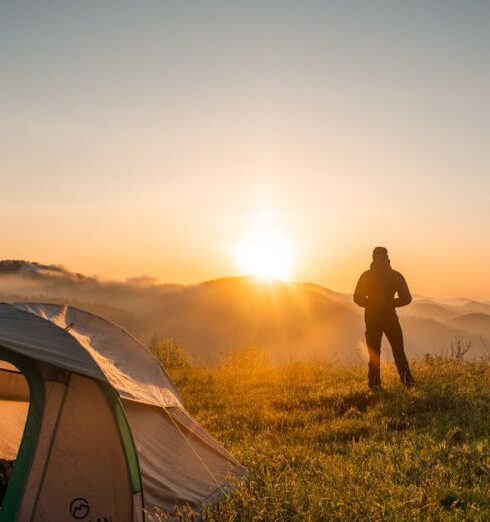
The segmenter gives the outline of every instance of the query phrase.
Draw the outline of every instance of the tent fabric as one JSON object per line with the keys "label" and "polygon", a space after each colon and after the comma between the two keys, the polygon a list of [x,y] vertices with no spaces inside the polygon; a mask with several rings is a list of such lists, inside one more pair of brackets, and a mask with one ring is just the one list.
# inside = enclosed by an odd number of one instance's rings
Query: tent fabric
{"label": "tent fabric", "polygon": [[199,438],[190,435],[188,431],[180,429],[171,415],[165,410],[129,401],[123,401],[123,406],[132,431],[138,453],[143,484],[145,507],[150,517],[155,510],[162,509],[170,513],[174,511],[176,505],[187,504],[196,509],[209,496],[225,488],[230,478],[243,474],[243,468],[223,449],[224,454],[207,444]]}
{"label": "tent fabric", "polygon": [[66,391],[66,384],[61,382],[46,381],[44,384],[44,413],[41,423],[39,436],[32,462],[31,469],[25,488],[18,518],[20,520],[31,520],[33,511],[40,487],[43,473],[47,463],[51,446],[55,432],[60,411],[62,406]]}
{"label": "tent fabric", "polygon": [[90,508],[90,515],[93,520],[104,519],[122,521],[131,521],[133,501],[127,464],[115,421],[99,383],[81,376],[72,375],[63,402],[45,470],[41,478],[41,484],[32,519],[41,522],[55,522],[77,517],[72,505],[73,499],[84,499]]}
{"label": "tent fabric", "polygon": [[0,345],[22,355],[37,360],[100,380],[108,381],[101,370],[89,354],[74,337],[52,323],[24,310],[18,306],[2,303],[0,307]]}
{"label": "tent fabric", "polygon": [[177,422],[180,426],[178,429],[186,434],[190,438],[197,438],[203,443],[207,445],[223,457],[235,464],[236,466],[240,466],[237,460],[233,458],[223,446],[212,436],[199,425],[195,419],[193,419],[187,411],[177,408],[167,408],[167,413],[173,417],[173,420]]}
{"label": "tent fabric", "polygon": [[126,331],[93,314],[70,307],[51,304],[27,303],[16,303],[15,307],[47,320],[62,329],[82,346],[86,352],[101,370],[106,378],[119,393],[121,397],[164,407],[180,405],[179,395],[175,387],[161,366],[150,351]]}

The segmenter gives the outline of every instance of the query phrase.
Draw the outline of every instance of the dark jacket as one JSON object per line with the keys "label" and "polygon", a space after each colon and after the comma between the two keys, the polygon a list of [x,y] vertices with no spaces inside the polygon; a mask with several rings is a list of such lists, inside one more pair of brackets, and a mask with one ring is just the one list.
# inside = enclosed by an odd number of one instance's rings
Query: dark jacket
{"label": "dark jacket", "polygon": [[395,314],[395,308],[405,306],[411,303],[412,299],[408,286],[402,274],[392,269],[389,260],[384,261],[377,261],[372,264],[370,269],[362,274],[357,284],[354,295],[354,300],[356,304],[366,309],[366,314],[372,313],[379,314]]}

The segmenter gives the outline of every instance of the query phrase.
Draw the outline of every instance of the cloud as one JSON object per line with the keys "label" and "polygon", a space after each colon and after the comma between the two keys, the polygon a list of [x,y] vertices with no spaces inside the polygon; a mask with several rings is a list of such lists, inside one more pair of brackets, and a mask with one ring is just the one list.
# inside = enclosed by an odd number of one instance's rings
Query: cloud
{"label": "cloud", "polygon": [[141,286],[145,287],[152,286],[157,286],[158,282],[156,278],[151,276],[139,276],[141,277],[136,277],[128,278],[125,280],[126,284],[137,286]]}

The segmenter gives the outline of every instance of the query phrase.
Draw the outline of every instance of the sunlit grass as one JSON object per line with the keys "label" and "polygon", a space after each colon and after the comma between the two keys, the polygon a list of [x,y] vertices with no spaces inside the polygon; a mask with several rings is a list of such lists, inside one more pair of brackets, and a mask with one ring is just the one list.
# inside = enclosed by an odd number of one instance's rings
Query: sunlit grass
{"label": "sunlit grass", "polygon": [[400,386],[392,367],[384,368],[385,390],[376,396],[366,390],[365,369],[295,364],[278,369],[270,367],[259,357],[257,366],[249,353],[241,366],[238,358],[220,368],[179,370],[173,373],[187,407],[249,470],[248,478],[226,501],[206,510],[207,520],[417,520],[421,519],[488,520],[490,516],[490,371],[488,363],[470,363],[439,359],[421,362],[415,365],[417,388],[407,391]]}

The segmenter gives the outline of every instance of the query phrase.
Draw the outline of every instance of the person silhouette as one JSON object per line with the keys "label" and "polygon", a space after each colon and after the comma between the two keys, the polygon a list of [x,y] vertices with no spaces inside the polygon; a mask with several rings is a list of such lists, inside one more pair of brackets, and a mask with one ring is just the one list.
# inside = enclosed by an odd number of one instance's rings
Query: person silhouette
{"label": "person silhouette", "polygon": [[392,269],[387,249],[383,247],[376,247],[373,251],[373,261],[370,268],[362,274],[357,284],[354,294],[354,301],[359,306],[365,308],[366,340],[369,357],[368,384],[371,389],[376,389],[381,386],[380,365],[380,358],[382,335],[385,334],[391,346],[396,366],[402,383],[409,388],[415,383],[404,350],[403,334],[396,311],[397,307],[405,306],[411,303],[412,299],[408,286],[402,274]]}

